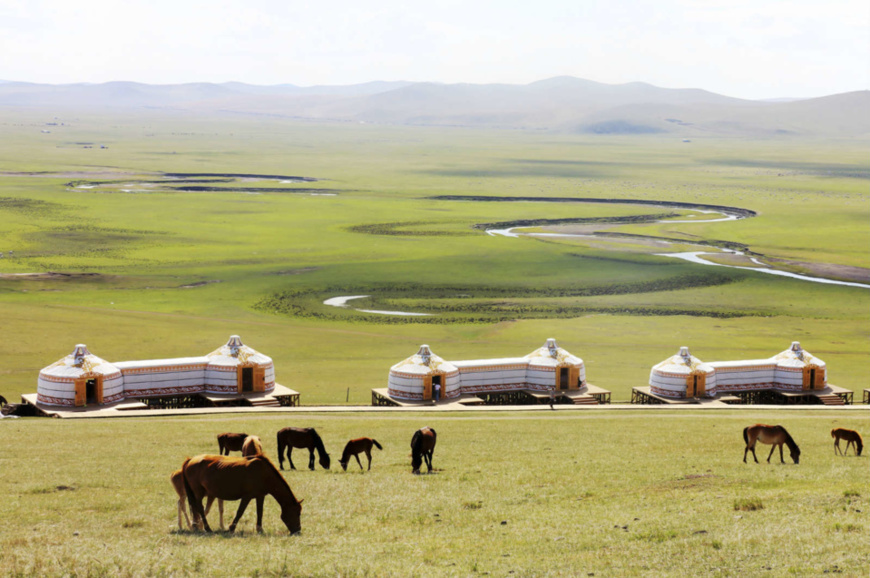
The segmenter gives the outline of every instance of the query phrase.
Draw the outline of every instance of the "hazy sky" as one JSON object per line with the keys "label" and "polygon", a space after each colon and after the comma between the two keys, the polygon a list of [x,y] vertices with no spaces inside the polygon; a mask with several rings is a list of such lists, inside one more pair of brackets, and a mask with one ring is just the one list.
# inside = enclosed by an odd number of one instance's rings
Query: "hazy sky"
{"label": "hazy sky", "polygon": [[378,80],[527,83],[561,74],[608,83],[642,81],[668,88],[696,87],[743,98],[804,97],[867,89],[870,84],[870,3],[865,0],[497,0],[436,0],[432,2],[385,0],[123,0],[0,0],[0,79],[53,83],[129,80],[164,84],[197,81],[220,82],[233,80],[256,84],[348,84]]}

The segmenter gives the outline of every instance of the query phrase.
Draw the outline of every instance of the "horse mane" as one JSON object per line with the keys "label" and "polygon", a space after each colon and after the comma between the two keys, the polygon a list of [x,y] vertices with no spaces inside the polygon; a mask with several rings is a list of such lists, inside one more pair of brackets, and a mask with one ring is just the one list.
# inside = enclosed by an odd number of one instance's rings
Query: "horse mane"
{"label": "horse mane", "polygon": [[348,463],[351,455],[350,449],[352,442],[350,441],[345,445],[340,462],[341,463]]}
{"label": "horse mane", "polygon": [[323,456],[327,455],[324,444],[320,436],[314,428],[308,428],[308,431],[312,438],[315,448],[320,456]]}
{"label": "horse mane", "polygon": [[273,462],[264,454],[257,454],[259,455],[249,457],[249,461],[253,461],[255,459],[261,459],[266,465],[277,477],[280,481],[287,489],[291,497],[296,502],[298,502],[295,497],[289,484]]}
{"label": "horse mane", "polygon": [[782,431],[785,437],[785,442],[786,444],[792,452],[798,455],[801,453],[799,448],[787,430],[783,426],[778,426]]}

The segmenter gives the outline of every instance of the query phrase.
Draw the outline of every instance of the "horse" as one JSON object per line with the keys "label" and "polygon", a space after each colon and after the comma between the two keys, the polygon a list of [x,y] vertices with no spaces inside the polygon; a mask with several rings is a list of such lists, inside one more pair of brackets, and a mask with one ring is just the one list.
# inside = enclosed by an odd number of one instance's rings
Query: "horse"
{"label": "horse", "polygon": [[371,467],[371,450],[373,445],[380,450],[384,448],[374,439],[364,437],[348,441],[343,451],[340,463],[344,471],[346,471],[351,456],[355,457],[362,471],[363,468],[357,454],[364,452],[368,460],[368,471]]}
{"label": "horse", "polygon": [[207,495],[224,500],[242,500],[228,531],[233,533],[246,508],[252,499],[256,500],[257,514],[256,532],[262,532],[262,518],[265,495],[271,495],[281,507],[281,518],[292,535],[301,532],[300,516],[302,508],[286,481],[271,461],[266,456],[238,457],[200,455],[195,457],[186,459],[182,467],[182,477],[189,504],[194,517],[198,516],[206,532],[211,532],[202,505],[202,498]]}
{"label": "horse", "polygon": [[420,474],[420,469],[424,458],[427,466],[427,473],[432,472],[432,456],[436,443],[437,435],[434,429],[428,427],[424,427],[414,433],[411,443],[412,455],[412,474]]}
{"label": "horse", "polygon": [[[840,453],[845,456],[850,445],[854,443],[854,450],[857,456],[861,456],[863,449],[863,441],[859,433],[856,431],[843,428],[836,428],[831,430],[831,435],[835,440],[834,444],[835,450],[835,454]],[[845,439],[847,441],[846,452],[843,452],[840,448],[839,443],[841,439]]]}
{"label": "horse", "polygon": [[280,430],[277,434],[278,455],[279,461],[279,466],[283,471],[283,460],[286,447],[286,455],[291,469],[296,469],[292,461],[292,448],[307,448],[310,453],[310,457],[308,466],[310,470],[314,471],[314,451],[317,450],[319,457],[319,464],[325,469],[329,469],[331,460],[325,449],[323,442],[321,438],[314,428],[298,428],[288,427]]}
{"label": "horse", "polygon": [[244,457],[259,455],[264,454],[261,441],[259,437],[254,435],[250,435],[245,439],[241,449],[242,455]]}
{"label": "horse", "polygon": [[[186,503],[187,499],[182,476],[182,470],[180,469],[171,474],[170,480],[178,496],[177,506],[178,512],[178,524],[179,530],[183,530],[182,521],[182,515],[184,516],[188,529],[192,529],[192,524],[187,512]],[[220,529],[224,530],[223,505],[223,500],[218,500],[220,519]],[[204,513],[207,515],[212,507],[215,498],[209,495]]]}
{"label": "horse", "polygon": [[773,446],[767,460],[768,464],[777,445],[779,446],[781,463],[784,463],[782,445],[784,444],[788,445],[790,451],[790,455],[795,464],[799,464],[800,452],[799,448],[790,435],[782,426],[778,425],[773,426],[761,424],[757,424],[743,429],[743,437],[746,444],[743,460],[745,464],[747,452],[751,450],[756,463],[758,463],[757,457],[755,453],[755,447],[757,440]]}
{"label": "horse", "polygon": [[247,433],[220,433],[217,437],[219,448],[219,455],[229,455],[229,451],[242,451],[242,445],[247,437]]}

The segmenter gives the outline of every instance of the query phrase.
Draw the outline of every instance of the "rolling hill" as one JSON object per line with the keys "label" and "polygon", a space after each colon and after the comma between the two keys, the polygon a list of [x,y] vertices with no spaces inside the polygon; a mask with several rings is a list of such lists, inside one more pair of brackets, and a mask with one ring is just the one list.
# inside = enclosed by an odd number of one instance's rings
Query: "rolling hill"
{"label": "rolling hill", "polygon": [[443,84],[423,82],[371,82],[357,85],[300,87],[290,84],[259,86],[235,82],[154,85],[132,82],[56,85],[15,82],[0,83],[0,106],[44,109],[54,112],[73,109],[170,109],[193,113],[271,115],[312,120],[411,125],[452,126],[608,134],[670,133],[685,137],[710,135],[756,137],[787,136],[861,137],[870,135],[870,90],[803,100],[753,101],[729,97],[698,89],[670,89],[639,82],[612,85],[563,76],[522,85],[498,84]]}

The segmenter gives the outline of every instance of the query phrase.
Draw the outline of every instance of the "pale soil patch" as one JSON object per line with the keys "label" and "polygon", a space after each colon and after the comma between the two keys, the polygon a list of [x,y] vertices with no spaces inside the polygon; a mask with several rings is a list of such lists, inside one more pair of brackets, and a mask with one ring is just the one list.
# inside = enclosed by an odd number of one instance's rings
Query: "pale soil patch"
{"label": "pale soil patch", "polygon": [[84,278],[91,278],[101,276],[99,273],[70,273],[48,272],[32,272],[30,273],[0,273],[0,278],[17,279],[61,279]]}
{"label": "pale soil patch", "polygon": [[767,257],[764,259],[773,263],[780,263],[794,267],[815,276],[827,278],[844,280],[854,282],[870,283],[870,269],[866,268],[826,263],[813,263]]}
{"label": "pale soil patch", "polygon": [[141,173],[125,171],[95,171],[91,172],[87,171],[51,172],[6,172],[0,171],[0,177],[20,177],[43,178],[79,178],[83,177],[96,178],[112,178],[120,176],[135,176],[150,173]]}

